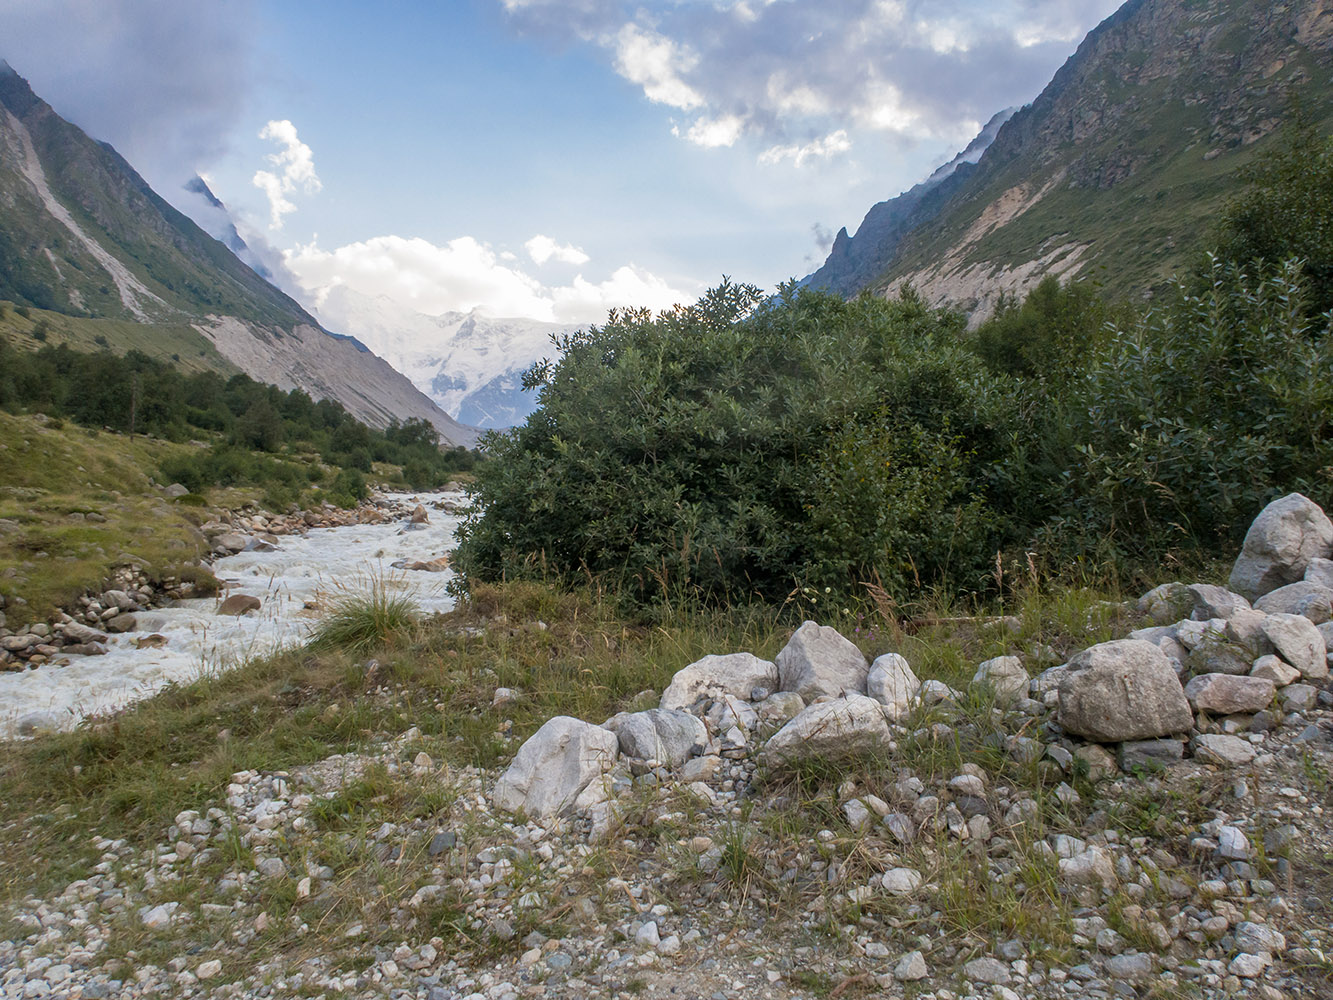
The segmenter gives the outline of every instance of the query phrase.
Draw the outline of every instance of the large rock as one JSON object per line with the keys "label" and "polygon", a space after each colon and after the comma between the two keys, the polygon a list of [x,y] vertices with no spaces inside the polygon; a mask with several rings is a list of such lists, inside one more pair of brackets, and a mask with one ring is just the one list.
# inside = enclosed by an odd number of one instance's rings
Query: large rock
{"label": "large rock", "polygon": [[909,714],[922,685],[905,658],[896,653],[888,653],[877,658],[872,664],[866,680],[867,695],[885,706],[886,715],[893,721],[899,721]]}
{"label": "large rock", "polygon": [[1188,591],[1193,601],[1191,616],[1194,620],[1205,621],[1218,618],[1229,619],[1235,611],[1251,609],[1250,603],[1242,596],[1224,588],[1207,584],[1194,584],[1189,586]]}
{"label": "large rock", "polygon": [[1190,615],[1194,605],[1194,598],[1185,585],[1178,582],[1170,582],[1157,587],[1142,596],[1137,603],[1137,611],[1141,614],[1145,615],[1157,625],[1168,625]]}
{"label": "large rock", "polygon": [[621,754],[644,760],[654,760],[669,767],[678,766],[697,753],[702,752],[708,741],[707,729],[701,719],[684,711],[658,709],[634,713],[620,713],[608,721],[604,727],[617,735]]}
{"label": "large rock", "polygon": [[1156,646],[1141,640],[1119,640],[1096,645],[1073,656],[1060,683],[1058,719],[1064,731],[1105,743],[1149,739],[1182,732],[1192,727],[1193,717],[1179,680],[1165,654]]}
{"label": "large rock", "polygon": [[233,594],[222,601],[217,610],[218,615],[238,616],[261,609],[261,603],[259,599],[250,595],[240,594]]}
{"label": "large rock", "polygon": [[1309,618],[1315,625],[1333,620],[1333,590],[1321,584],[1303,580],[1273,590],[1255,602],[1255,609],[1271,615],[1277,613],[1301,615]]}
{"label": "large rock", "polygon": [[1333,590],[1333,559],[1320,558],[1316,557],[1310,560],[1304,575],[1304,580],[1324,587]]}
{"label": "large rock", "polygon": [[1031,679],[1018,656],[1001,656],[982,662],[978,667],[972,679],[972,685],[982,688],[991,693],[998,704],[1010,705],[1027,694]]}
{"label": "large rock", "polygon": [[1274,501],[1266,506],[1251,525],[1229,579],[1229,588],[1252,601],[1284,585],[1302,580],[1312,559],[1333,557],[1333,524],[1317,504],[1300,494],[1293,493]]}
{"label": "large rock", "polygon": [[1197,676],[1191,679],[1184,689],[1185,697],[1196,710],[1214,715],[1225,715],[1257,712],[1267,707],[1272,700],[1275,689],[1273,682],[1264,677],[1241,676],[1214,673]]}
{"label": "large rock", "polygon": [[660,700],[660,708],[668,710],[688,709],[703,697],[717,698],[725,694],[749,701],[755,688],[763,688],[771,693],[778,686],[778,670],[775,664],[747,652],[724,655],[708,655],[677,672]]}
{"label": "large rock", "polygon": [[891,736],[884,708],[878,701],[863,695],[851,694],[844,698],[833,699],[809,706],[772,736],[761,752],[760,760],[772,766],[810,758],[838,759],[885,750]]}
{"label": "large rock", "polygon": [[1306,679],[1321,679],[1328,676],[1327,650],[1323,633],[1308,619],[1301,614],[1269,614],[1262,624],[1264,633],[1282,659],[1297,669]]}
{"label": "large rock", "polygon": [[513,812],[521,810],[534,819],[545,820],[571,810],[583,792],[615,763],[618,751],[618,737],[608,730],[567,716],[558,716],[549,720],[521,746],[512,763],[496,784],[492,797],[497,808]]}
{"label": "large rock", "polygon": [[861,651],[833,628],[806,621],[793,635],[776,659],[781,690],[795,691],[808,701],[825,695],[837,697],[845,691],[865,692],[869,665]]}

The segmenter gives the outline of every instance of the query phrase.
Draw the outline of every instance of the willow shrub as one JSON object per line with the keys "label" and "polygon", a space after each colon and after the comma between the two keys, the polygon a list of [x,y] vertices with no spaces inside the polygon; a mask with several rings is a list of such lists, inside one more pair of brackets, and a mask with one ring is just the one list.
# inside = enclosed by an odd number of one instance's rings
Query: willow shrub
{"label": "willow shrub", "polygon": [[1333,499],[1333,349],[1329,314],[1313,319],[1301,260],[1293,259],[1273,267],[1213,262],[1201,292],[1179,291],[1169,305],[1112,330],[1110,340],[1072,385],[1055,421],[1067,449],[1064,473],[1047,487],[1059,512],[1040,532],[1048,544],[1068,555],[1109,545],[1131,565],[1146,565],[1174,549],[1204,549],[1231,556],[1254,516],[1271,498],[1298,490],[1327,506]]}
{"label": "willow shrub", "polygon": [[758,288],[725,281],[695,304],[652,317],[647,311],[613,312],[607,324],[561,339],[562,359],[533,366],[527,380],[540,391],[540,406],[521,428],[489,438],[490,461],[477,470],[474,508],[462,526],[455,566],[467,577],[486,580],[546,573],[566,580],[592,574],[640,604],[679,599],[780,601],[799,586],[847,592],[876,577],[898,592],[925,581],[972,588],[985,576],[1005,527],[994,506],[995,470],[1014,432],[1006,426],[1008,382],[987,374],[980,360],[961,345],[962,317],[928,308],[911,294],[893,302],[865,297],[854,301],[785,286],[776,300],[764,301]]}

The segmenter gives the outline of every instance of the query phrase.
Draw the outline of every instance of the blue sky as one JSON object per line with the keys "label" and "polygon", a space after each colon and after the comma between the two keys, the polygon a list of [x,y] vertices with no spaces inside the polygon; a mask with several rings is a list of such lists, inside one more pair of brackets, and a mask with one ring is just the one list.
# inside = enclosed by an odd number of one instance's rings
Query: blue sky
{"label": "blue sky", "polygon": [[289,288],[313,308],[337,285],[433,314],[454,309],[583,323],[602,319],[608,305],[643,304],[658,308],[690,298],[725,274],[768,287],[816,268],[839,225],[854,230],[869,206],[910,186],[964,146],[994,112],[1032,99],[1089,29],[1114,10],[1115,0],[460,0],[454,2],[262,0],[183,4],[176,0],[0,0],[0,52],[61,114],[120,149],[162,194],[186,207],[178,186],[198,170],[233,212],[244,235],[286,262]]}

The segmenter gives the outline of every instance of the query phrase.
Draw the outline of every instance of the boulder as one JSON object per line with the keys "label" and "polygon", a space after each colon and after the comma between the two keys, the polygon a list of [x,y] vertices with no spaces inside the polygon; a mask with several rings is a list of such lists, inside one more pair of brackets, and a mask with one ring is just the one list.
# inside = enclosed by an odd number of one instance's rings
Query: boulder
{"label": "boulder", "polygon": [[662,696],[658,707],[667,710],[680,710],[689,708],[704,696],[718,697],[726,693],[743,700],[749,700],[755,688],[762,688],[771,692],[778,685],[778,670],[775,664],[748,653],[736,653],[725,655],[709,655],[683,668],[674,675],[670,684]]}
{"label": "boulder", "polygon": [[1250,526],[1229,579],[1229,588],[1252,601],[1284,585],[1302,580],[1311,560],[1318,558],[1327,559],[1333,556],[1333,524],[1317,504],[1300,494],[1293,493],[1269,503]]}
{"label": "boulder", "polygon": [[251,611],[257,611],[262,607],[259,599],[250,595],[240,594],[233,594],[221,602],[216,613],[220,615],[240,616]]}
{"label": "boulder", "polygon": [[1121,769],[1128,772],[1136,768],[1148,768],[1173,765],[1183,760],[1183,744],[1177,739],[1162,739],[1160,740],[1130,741],[1121,744],[1118,753],[1118,764]]}
{"label": "boulder", "polygon": [[1235,612],[1228,618],[1224,633],[1226,637],[1245,648],[1253,658],[1273,652],[1273,647],[1262,629],[1266,616],[1265,612],[1254,610]]}
{"label": "boulder", "polygon": [[571,810],[586,790],[614,764],[618,753],[618,737],[608,730],[567,716],[556,716],[548,721],[521,746],[510,766],[497,782],[492,797],[497,808],[512,812],[521,810],[533,819],[546,820]]}
{"label": "boulder", "polygon": [[806,620],[776,657],[780,690],[795,691],[808,701],[823,695],[836,697],[848,691],[861,693],[865,691],[869,665],[861,651],[833,628]]}
{"label": "boulder", "polygon": [[187,495],[191,492],[187,487],[179,483],[173,483],[165,488],[163,492],[166,497],[174,499]]}
{"label": "boulder", "polygon": [[760,760],[773,766],[805,758],[839,759],[885,750],[890,738],[890,732],[883,704],[863,695],[853,694],[810,705],[772,736],[761,752]]}
{"label": "boulder", "polygon": [[1327,651],[1323,634],[1309,619],[1302,615],[1277,613],[1268,615],[1263,624],[1263,631],[1281,658],[1294,667],[1307,679],[1322,679],[1329,675]]}
{"label": "boulder", "polygon": [[605,723],[604,727],[617,735],[620,752],[627,756],[644,760],[654,760],[669,767],[676,767],[703,750],[709,740],[705,724],[699,718],[684,711],[658,708],[636,713],[620,713]]}
{"label": "boulder", "polygon": [[1275,655],[1267,655],[1257,659],[1254,663],[1249,675],[1271,680],[1276,687],[1280,688],[1294,683],[1300,679],[1300,671],[1290,665]]}
{"label": "boulder", "polygon": [[251,540],[243,534],[232,532],[226,532],[216,536],[213,540],[213,545],[215,549],[233,553],[238,553],[244,550]]}
{"label": "boulder", "polygon": [[1184,689],[1185,697],[1195,710],[1213,715],[1226,715],[1261,711],[1272,701],[1275,690],[1273,682],[1267,678],[1221,674],[1205,674],[1192,678]]}
{"label": "boulder", "polygon": [[1065,732],[1106,743],[1156,738],[1186,731],[1193,725],[1193,717],[1178,678],[1166,655],[1156,646],[1141,640],[1119,640],[1096,645],[1073,656],[1060,683],[1058,720]]}
{"label": "boulder", "polygon": [[906,659],[897,653],[888,653],[877,658],[871,665],[866,681],[866,694],[886,707],[886,716],[893,721],[899,721],[908,715],[920,689],[921,683],[912,670]]}
{"label": "boulder", "polygon": [[982,662],[978,667],[972,679],[972,685],[985,689],[993,695],[997,703],[1008,705],[1027,695],[1030,682],[1029,676],[1020,659],[1015,656],[1001,656]]}
{"label": "boulder", "polygon": [[418,504],[413,511],[409,519],[409,523],[414,524],[428,524],[429,520],[427,512],[422,504]]}
{"label": "boulder", "polygon": [[1194,598],[1186,586],[1177,581],[1160,585],[1142,596],[1137,603],[1137,611],[1159,625],[1168,625],[1190,615],[1194,605]]}
{"label": "boulder", "polygon": [[65,623],[60,627],[67,641],[83,644],[102,643],[107,641],[107,635],[80,623],[71,621]]}
{"label": "boulder", "polygon": [[1247,648],[1224,637],[1209,634],[1189,652],[1185,664],[1192,674],[1221,673],[1243,675],[1250,672],[1254,658],[1253,653]]}
{"label": "boulder", "polygon": [[104,625],[108,633],[121,634],[136,630],[138,621],[134,614],[122,613],[106,621]]}
{"label": "boulder", "polygon": [[1310,560],[1305,572],[1303,579],[1308,582],[1333,590],[1333,559],[1316,557]]}
{"label": "boulder", "polygon": [[1321,584],[1302,580],[1273,590],[1256,601],[1254,608],[1267,614],[1282,613],[1303,615],[1317,625],[1333,619],[1333,590]]}
{"label": "boulder", "polygon": [[1190,617],[1201,622],[1217,618],[1228,619],[1236,611],[1252,609],[1250,603],[1242,596],[1219,586],[1204,584],[1193,584],[1187,588],[1193,603]]}

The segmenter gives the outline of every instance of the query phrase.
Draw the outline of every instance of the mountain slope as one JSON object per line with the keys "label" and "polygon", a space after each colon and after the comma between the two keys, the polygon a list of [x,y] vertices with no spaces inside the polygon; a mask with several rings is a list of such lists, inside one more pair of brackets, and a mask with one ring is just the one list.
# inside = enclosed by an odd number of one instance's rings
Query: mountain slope
{"label": "mountain slope", "polygon": [[193,326],[202,338],[249,376],[287,388],[299,387],[318,398],[335,398],[355,416],[377,427],[414,417],[430,421],[450,443],[473,444],[476,430],[457,424],[387,365],[352,341],[327,334],[303,308],[240,261],[235,254],[158,196],[111,146],[94,141],[52,111],[6,63],[0,62],[0,298],[76,316]]}
{"label": "mountain slope", "polygon": [[1288,111],[1293,94],[1321,122],[1333,116],[1333,0],[1132,0],[1090,33],[1037,99],[1006,122],[974,168],[961,170],[923,195],[911,193],[877,208],[893,225],[855,236],[862,258],[882,261],[878,272],[837,289],[848,295],[865,289],[892,294],[909,282],[930,301],[961,306],[980,319],[992,310],[1000,292],[1024,292],[1046,274],[1095,276],[1112,295],[1148,295],[1196,255],[1216,213],[1238,186],[1237,172],[1261,150]]}

